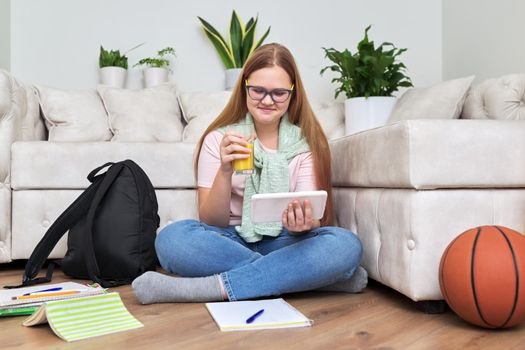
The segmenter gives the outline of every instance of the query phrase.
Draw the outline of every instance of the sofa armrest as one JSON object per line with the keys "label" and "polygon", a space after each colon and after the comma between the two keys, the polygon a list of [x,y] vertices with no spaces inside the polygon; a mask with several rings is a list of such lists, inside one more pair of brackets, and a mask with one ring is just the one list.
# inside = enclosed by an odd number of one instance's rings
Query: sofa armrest
{"label": "sofa armrest", "polygon": [[337,139],[330,142],[332,157],[332,184],[336,187],[403,188],[417,189],[458,188],[525,188],[525,163],[522,158],[525,153],[525,120],[453,120],[421,119],[403,121]]}
{"label": "sofa armrest", "polygon": [[38,100],[32,87],[26,84],[21,83],[15,79],[6,71],[0,70],[0,185],[3,183],[10,183],[10,165],[11,153],[10,149],[13,142],[23,140],[46,140],[45,124],[40,116]]}

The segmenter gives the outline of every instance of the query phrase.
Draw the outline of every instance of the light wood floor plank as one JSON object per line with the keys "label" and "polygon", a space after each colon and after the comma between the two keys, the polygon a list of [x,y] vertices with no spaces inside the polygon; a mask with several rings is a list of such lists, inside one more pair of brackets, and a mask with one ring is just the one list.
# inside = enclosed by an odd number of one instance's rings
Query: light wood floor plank
{"label": "light wood floor plank", "polygon": [[[0,340],[2,349],[33,349],[37,348],[90,350],[100,348],[133,350],[149,348],[156,349],[302,349],[382,349],[525,349],[525,323],[509,330],[488,330],[472,326],[464,322],[450,311],[437,315],[427,315],[416,309],[412,301],[398,293],[373,281],[363,294],[354,294],[310,292],[285,295],[285,299],[315,322],[314,326],[304,328],[238,332],[220,332],[203,304],[158,304],[143,306],[137,302],[129,285],[110,289],[119,292],[128,310],[144,324],[144,328],[71,343],[67,343],[56,336],[48,326],[26,327],[20,325],[25,317],[0,318]],[[0,264],[0,280],[2,285],[19,283],[23,270],[23,264]],[[53,279],[53,283],[68,280],[58,269]]]}

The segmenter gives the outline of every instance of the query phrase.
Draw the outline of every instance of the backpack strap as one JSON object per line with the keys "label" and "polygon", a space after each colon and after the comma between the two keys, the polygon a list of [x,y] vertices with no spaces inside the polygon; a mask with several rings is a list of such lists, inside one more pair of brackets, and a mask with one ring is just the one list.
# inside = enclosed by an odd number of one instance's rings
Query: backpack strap
{"label": "backpack strap", "polygon": [[114,163],[107,163],[92,171],[88,176],[88,180],[93,183],[54,221],[54,222],[36,246],[26,264],[22,284],[15,286],[3,286],[7,289],[23,287],[37,284],[50,282],[52,277],[54,268],[57,263],[52,261],[48,266],[46,277],[35,278],[47,259],[52,250],[61,238],[88,210],[102,179],[105,178],[103,174],[96,176],[97,173],[103,168],[113,164]]}
{"label": "backpack strap", "polygon": [[49,264],[48,270],[45,278],[35,278],[47,259],[52,250],[60,239],[88,210],[91,202],[94,196],[100,181],[97,181],[91,184],[54,222],[36,246],[26,264],[21,286],[6,286],[3,288],[15,288],[37,284],[50,282],[53,272],[54,264]]}
{"label": "backpack strap", "polygon": [[95,282],[106,288],[111,287],[125,283],[130,283],[129,279],[123,280],[106,280],[101,277],[94,249],[93,240],[93,225],[97,209],[105,195],[124,167],[124,162],[117,162],[107,172],[96,193],[91,204],[87,215],[84,238],[84,259],[89,277]]}
{"label": "backpack strap", "polygon": [[116,163],[113,162],[108,162],[96,168],[89,173],[87,177],[88,180],[93,183],[97,177],[97,176],[101,176],[96,174],[100,171],[100,170],[104,168],[112,165]]}

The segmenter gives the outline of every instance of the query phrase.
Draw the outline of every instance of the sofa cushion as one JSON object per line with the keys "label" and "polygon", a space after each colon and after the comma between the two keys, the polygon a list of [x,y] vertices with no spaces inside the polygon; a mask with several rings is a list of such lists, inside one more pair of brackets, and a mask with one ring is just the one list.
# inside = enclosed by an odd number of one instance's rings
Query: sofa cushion
{"label": "sofa cushion", "polygon": [[311,103],[312,109],[318,120],[325,134],[328,139],[334,139],[343,136],[345,131],[344,112],[344,103],[339,102],[335,101],[315,101]]}
{"label": "sofa cushion", "polygon": [[97,89],[102,99],[109,116],[110,128],[114,135],[111,141],[132,142],[176,142],[181,140],[183,128],[180,109],[177,99],[177,91],[173,84],[167,83],[155,87],[138,90],[119,89],[100,85]]}
{"label": "sofa cushion", "polygon": [[112,136],[109,126],[106,112],[99,96],[95,90],[64,90],[34,84],[34,86],[38,94],[41,108],[49,133],[49,141],[71,141],[75,142],[90,141],[101,141],[110,140]]}
{"label": "sofa cushion", "polygon": [[525,120],[525,74],[512,74],[496,79],[490,79],[471,88],[465,102],[461,118],[468,119],[493,119],[516,120]]}
{"label": "sofa cushion", "polygon": [[[9,249],[12,245],[12,252],[10,250],[6,256],[0,248],[0,263],[5,256],[15,259],[28,259],[33,250],[50,226],[67,207],[81,194],[81,190],[23,190],[13,192],[13,230],[19,234],[13,235]],[[198,218],[197,209],[197,196],[195,189],[161,189],[155,191],[159,206],[158,214],[160,218],[160,225],[157,233],[166,225],[179,220],[193,218]],[[63,235],[48,258],[63,258],[67,248],[67,235]]]}
{"label": "sofa cushion", "polygon": [[460,120],[413,120],[400,122],[331,141],[334,186],[351,187],[413,188],[418,189],[453,188],[492,188],[525,187],[525,163],[522,158],[525,153],[525,121]]}
{"label": "sofa cushion", "polygon": [[402,120],[417,119],[456,119],[460,116],[467,93],[474,78],[473,76],[463,78],[445,81],[426,88],[415,88],[407,90],[399,99],[393,109],[388,121],[390,123]]}
{"label": "sofa cushion", "polygon": [[[44,123],[40,116],[39,105],[36,93],[32,86],[21,83],[6,71],[0,69],[0,190],[4,183],[10,183],[10,163],[11,155],[9,151],[11,145],[14,141],[21,140],[43,140],[47,137]],[[0,231],[0,240],[2,235]]]}
{"label": "sofa cushion", "polygon": [[151,180],[155,188],[195,188],[195,183],[193,165],[194,143],[130,143],[108,142],[70,143],[57,143],[45,142],[15,142],[12,147],[12,188],[16,190],[29,189],[84,189],[90,184],[86,178],[90,171],[106,162],[131,159],[142,167]]}
{"label": "sofa cushion", "polygon": [[[180,103],[183,115],[187,123],[183,133],[183,140],[186,142],[198,142],[201,136],[210,123],[217,117],[226,105],[231,95],[231,91],[222,91],[220,92],[195,92],[181,93],[179,96]],[[311,107],[320,123],[328,139],[334,139],[344,135],[344,104],[336,101],[320,101],[311,103]]]}
{"label": "sofa cushion", "polygon": [[219,115],[226,105],[231,95],[231,91],[222,91],[218,92],[193,92],[181,93],[179,96],[179,100],[184,118],[187,123],[182,136],[185,142],[198,142],[200,138],[210,123]]}

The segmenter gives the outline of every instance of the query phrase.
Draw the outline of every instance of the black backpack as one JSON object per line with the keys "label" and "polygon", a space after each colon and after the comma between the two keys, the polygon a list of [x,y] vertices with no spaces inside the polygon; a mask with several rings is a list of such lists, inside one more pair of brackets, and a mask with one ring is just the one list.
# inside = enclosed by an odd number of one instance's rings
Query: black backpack
{"label": "black backpack", "polygon": [[[93,280],[106,288],[131,283],[136,277],[149,270],[155,270],[157,261],[154,245],[156,231],[159,226],[158,205],[154,189],[145,172],[131,159],[115,163],[107,163],[93,170],[88,176],[91,185],[65,210],[51,226],[33,251],[25,267],[22,285],[17,287],[50,282],[55,262],[50,262],[45,278],[35,278],[60,238],[69,229],[66,255],[57,263],[65,274],[75,278]],[[97,175],[99,171],[110,166],[105,173]]]}

